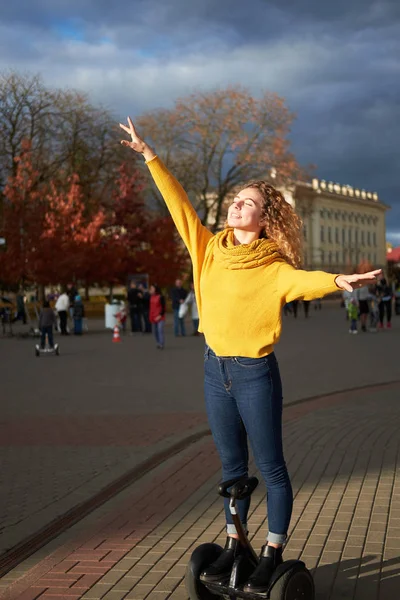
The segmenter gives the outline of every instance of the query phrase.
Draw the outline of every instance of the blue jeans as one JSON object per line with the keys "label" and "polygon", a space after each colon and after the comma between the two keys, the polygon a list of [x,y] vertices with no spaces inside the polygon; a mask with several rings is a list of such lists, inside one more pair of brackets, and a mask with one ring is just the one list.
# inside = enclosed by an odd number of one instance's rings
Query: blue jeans
{"label": "blue jeans", "polygon": [[45,348],[46,336],[47,335],[49,347],[52,348],[54,347],[53,334],[53,327],[51,326],[46,326],[41,328],[41,341],[40,345],[43,350]]}
{"label": "blue jeans", "polygon": [[[247,437],[251,445],[256,464],[267,486],[267,500],[269,531],[267,538],[270,542],[281,544],[285,542],[292,512],[293,500],[292,489],[283,454],[282,439],[282,389],[278,364],[274,353],[258,359],[242,357],[218,356],[206,345],[205,356],[205,397],[207,414],[214,441],[222,463],[222,473],[223,481],[248,475],[248,454]],[[236,502],[242,523],[246,529],[250,498]],[[224,499],[228,534],[236,532],[229,509],[229,499]]]}
{"label": "blue jeans", "polygon": [[177,336],[181,335],[184,336],[186,335],[185,327],[185,323],[183,318],[179,318],[179,308],[173,310],[174,318],[174,335]]}
{"label": "blue jeans", "polygon": [[152,328],[153,326],[153,333],[156,340],[157,346],[164,347],[164,327],[165,321],[161,320],[156,323],[153,323]]}

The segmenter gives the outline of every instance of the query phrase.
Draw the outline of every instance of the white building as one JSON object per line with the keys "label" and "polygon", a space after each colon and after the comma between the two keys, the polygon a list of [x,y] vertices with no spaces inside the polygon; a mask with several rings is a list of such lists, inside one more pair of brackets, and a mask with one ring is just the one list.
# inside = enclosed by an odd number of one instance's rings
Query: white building
{"label": "white building", "polygon": [[385,214],[389,207],[380,201],[376,193],[358,189],[322,180],[313,179],[311,184],[299,182],[285,196],[288,201],[293,203],[296,211],[304,222],[304,267],[311,270],[320,269],[335,272],[345,272],[351,270],[363,261],[371,263],[376,269],[386,266],[386,235]]}

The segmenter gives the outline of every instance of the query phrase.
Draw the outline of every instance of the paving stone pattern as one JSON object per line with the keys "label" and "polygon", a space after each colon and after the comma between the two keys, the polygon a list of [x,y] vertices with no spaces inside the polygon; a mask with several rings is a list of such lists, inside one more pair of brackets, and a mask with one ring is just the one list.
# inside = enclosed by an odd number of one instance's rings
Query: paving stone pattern
{"label": "paving stone pattern", "polygon": [[[315,579],[318,600],[392,600],[398,597],[400,588],[400,469],[399,460],[400,384],[392,384],[314,401],[285,409],[285,453],[295,494],[294,509],[285,558],[302,558],[312,571]],[[139,491],[135,489],[118,507],[114,507],[92,530],[83,531],[68,547],[61,545],[47,559],[43,558],[0,596],[6,600],[59,600],[63,598],[90,600],[127,600],[156,599],[188,600],[182,579],[191,552],[199,543],[213,541],[223,544],[225,537],[222,503],[215,490],[219,477],[219,465],[211,439],[204,439],[175,459],[164,472]],[[265,489],[261,484],[253,496],[249,523],[251,536],[257,550],[263,545],[268,526],[265,517]]]}

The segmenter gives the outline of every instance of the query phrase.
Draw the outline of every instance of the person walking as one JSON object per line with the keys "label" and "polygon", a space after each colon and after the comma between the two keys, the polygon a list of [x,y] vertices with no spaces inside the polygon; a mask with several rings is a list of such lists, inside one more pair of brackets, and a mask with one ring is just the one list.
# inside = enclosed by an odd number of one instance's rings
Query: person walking
{"label": "person walking", "polygon": [[16,316],[14,320],[15,321],[21,320],[25,325],[27,322],[25,303],[25,297],[22,288],[17,291],[18,292],[16,296],[16,306],[17,312]]}
{"label": "person walking", "polygon": [[142,325],[140,315],[142,311],[142,295],[136,284],[135,280],[131,280],[129,290],[127,296],[129,306],[131,325],[131,335],[135,332],[142,332]]}
{"label": "person walking", "polygon": [[187,294],[186,290],[183,288],[181,279],[177,279],[175,282],[175,287],[172,288],[170,296],[172,301],[172,305],[174,320],[174,333],[175,337],[181,336],[185,336],[186,334],[184,317],[180,317],[180,311],[181,305],[185,301]]}
{"label": "person walking", "polygon": [[74,329],[74,335],[82,335],[83,327],[83,320],[85,316],[85,309],[81,297],[78,293],[74,299],[73,313]]}
{"label": "person walking", "polygon": [[392,305],[393,291],[391,287],[385,278],[382,278],[378,284],[377,289],[379,300],[379,328],[382,329],[384,328],[384,318],[386,312],[386,326],[389,330],[391,327]]}
{"label": "person walking", "polygon": [[150,302],[150,294],[147,288],[143,284],[139,284],[139,290],[142,295],[142,315],[144,328],[143,329],[144,333],[151,333],[152,329],[151,324],[149,320]]}
{"label": "person walking", "polygon": [[158,285],[150,285],[150,307],[149,318],[152,325],[154,335],[156,342],[156,347],[159,349],[164,349],[165,341],[164,329],[165,321],[165,300]]}
{"label": "person walking", "polygon": [[369,313],[369,299],[370,293],[368,287],[364,287],[355,291],[355,299],[357,300],[361,327],[361,332],[367,332],[367,324]]}
{"label": "person walking", "polygon": [[56,320],[55,314],[48,300],[45,300],[39,315],[39,329],[41,333],[41,340],[40,345],[41,349],[45,350],[46,336],[47,336],[49,347],[50,349],[54,349],[53,330]]}
{"label": "person walking", "polygon": [[69,305],[69,299],[68,295],[64,289],[58,298],[56,302],[55,308],[58,314],[60,322],[60,329],[61,335],[68,335],[67,326],[67,321]]}
{"label": "person walking", "polygon": [[[227,226],[215,235],[203,225],[182,187],[150,147],[137,133],[129,117],[127,125],[119,125],[131,138],[121,142],[143,156],[154,180],[169,209],[178,231],[190,253],[193,265],[194,283],[200,320],[199,331],[204,333],[206,342],[204,358],[205,377],[204,385],[207,414],[211,430],[222,464],[222,477],[226,480],[248,476],[248,439],[252,447],[254,458],[268,489],[267,500],[269,531],[256,568],[244,585],[244,591],[263,594],[267,589],[273,572],[282,561],[282,548],[286,540],[292,511],[293,497],[291,484],[284,459],[282,443],[282,386],[274,347],[281,334],[283,304],[298,299],[311,300],[342,289],[351,289],[372,283],[380,270],[358,275],[338,275],[321,272],[308,272],[296,269],[301,261],[301,220],[279,191],[265,181],[248,182],[234,197],[228,209]],[[227,526],[227,537],[225,548],[217,560],[207,567],[200,576],[203,581],[222,581],[229,577],[234,560],[243,551],[229,511],[229,501],[224,501]],[[246,530],[250,498],[237,502],[237,509]]]}
{"label": "person walking", "polygon": [[200,336],[198,329],[199,323],[199,317],[196,299],[195,291],[193,282],[190,283],[190,289],[188,294],[183,304],[190,308],[193,327],[193,331],[192,336]]}

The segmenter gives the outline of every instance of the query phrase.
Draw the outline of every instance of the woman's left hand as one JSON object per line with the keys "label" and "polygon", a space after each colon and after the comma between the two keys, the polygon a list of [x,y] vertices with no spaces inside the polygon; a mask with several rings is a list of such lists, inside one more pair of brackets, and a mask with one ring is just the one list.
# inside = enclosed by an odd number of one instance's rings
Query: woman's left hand
{"label": "woman's left hand", "polygon": [[377,283],[377,276],[382,273],[382,269],[378,269],[370,272],[361,274],[345,275],[340,275],[336,277],[335,282],[338,287],[345,290],[351,292],[356,289],[366,286],[372,285]]}

